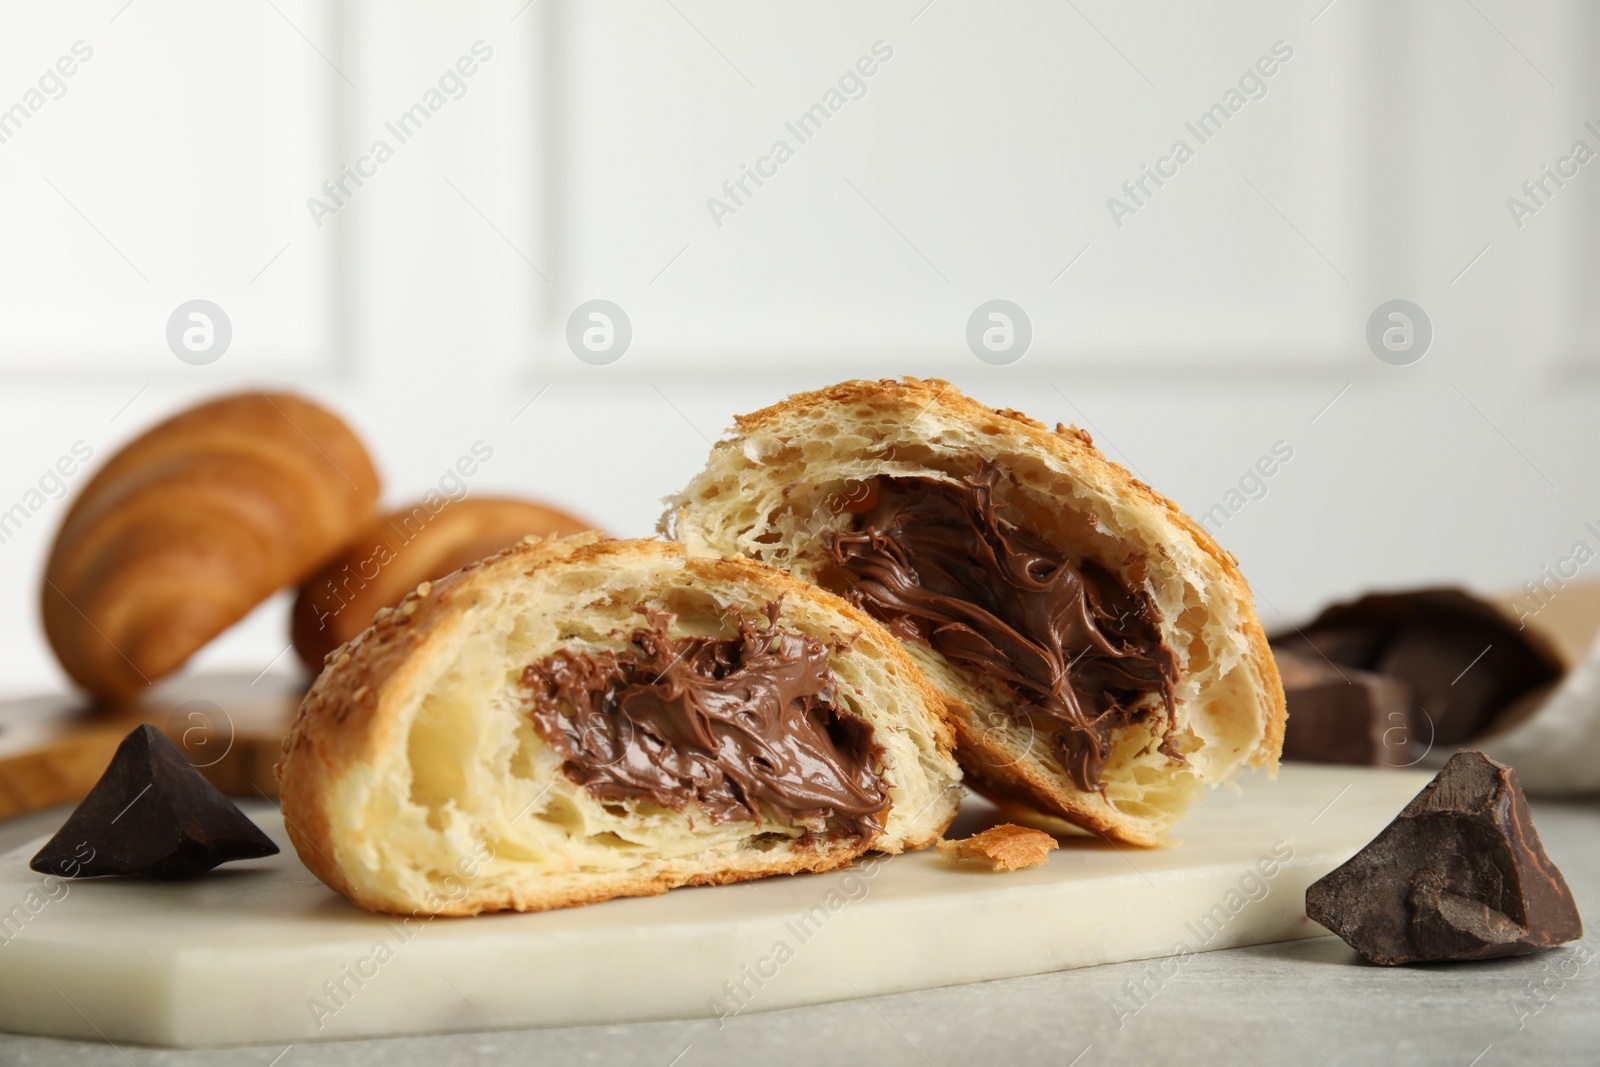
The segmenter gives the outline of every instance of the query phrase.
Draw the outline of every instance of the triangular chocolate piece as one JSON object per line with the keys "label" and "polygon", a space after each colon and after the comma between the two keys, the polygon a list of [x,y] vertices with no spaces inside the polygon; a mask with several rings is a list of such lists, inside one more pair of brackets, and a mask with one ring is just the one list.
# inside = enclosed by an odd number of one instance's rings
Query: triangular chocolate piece
{"label": "triangular chocolate piece", "polygon": [[1334,932],[1365,958],[1383,965],[1436,960],[1459,960],[1526,954],[1581,938],[1582,925],[1571,890],[1543,850],[1514,770],[1477,752],[1464,750],[1451,758],[1444,768],[1368,846],[1306,891],[1307,916]]}
{"label": "triangular chocolate piece", "polygon": [[107,770],[63,826],[30,863],[32,870],[69,878],[114,874],[170,879],[194,877],[228,861],[274,855],[280,850],[255,824],[197,771],[178,747],[154,727],[144,723],[122,740]]}

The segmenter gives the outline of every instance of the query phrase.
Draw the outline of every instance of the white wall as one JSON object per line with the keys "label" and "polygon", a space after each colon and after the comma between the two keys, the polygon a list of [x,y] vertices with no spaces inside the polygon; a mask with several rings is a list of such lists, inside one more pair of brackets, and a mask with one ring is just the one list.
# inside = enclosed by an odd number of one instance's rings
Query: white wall
{"label": "white wall", "polygon": [[[1600,166],[1585,166],[1518,228],[1505,201],[1582,139],[1600,151],[1600,98],[1589,70],[1597,17],[1572,2],[1215,4],[889,2],[748,6],[720,0],[461,4],[229,5],[117,0],[85,9],[10,9],[0,27],[0,110],[81,39],[94,54],[0,146],[0,510],[13,504],[79,439],[103,457],[143,426],[202,396],[251,384],[298,387],[345,413],[371,443],[393,504],[419,494],[477,439],[496,449],[473,489],[527,493],[562,503],[619,533],[642,534],[732,416],[797,389],[859,374],[942,374],[985,401],[1089,427],[1103,448],[1193,513],[1209,510],[1280,440],[1294,455],[1218,532],[1255,584],[1269,625],[1370,586],[1458,580],[1487,588],[1516,585],[1565,554],[1599,512],[1594,240]],[[0,692],[27,692],[62,684],[36,625],[36,584],[63,501],[48,501],[0,549]],[[718,226],[706,204],[880,40],[894,52],[822,128]],[[1407,367],[1380,363],[1364,340],[1369,312],[1397,296],[1422,305],[1436,332],[1426,357]],[[981,364],[964,340],[968,315],[992,297],[1017,302],[1033,321],[1033,346],[1010,366]],[[617,363],[592,367],[566,349],[567,314],[594,297],[626,308],[634,341]],[[234,342],[217,362],[194,367],[167,350],[167,316],[197,296],[228,311]],[[201,655],[202,663],[261,669],[284,647],[283,605],[275,602]],[[1294,53],[1204,146],[1184,129],[1280,41]],[[493,52],[406,144],[385,130],[480,41]],[[1183,136],[1196,153],[1118,228],[1106,201]],[[383,137],[395,153],[319,227],[305,202]]]}

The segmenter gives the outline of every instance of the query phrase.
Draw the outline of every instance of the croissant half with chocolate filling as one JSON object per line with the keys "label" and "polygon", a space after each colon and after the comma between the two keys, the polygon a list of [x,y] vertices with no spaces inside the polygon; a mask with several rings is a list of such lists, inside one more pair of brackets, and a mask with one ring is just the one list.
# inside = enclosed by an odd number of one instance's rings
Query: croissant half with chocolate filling
{"label": "croissant half with chocolate filling", "polygon": [[714,447],[707,468],[670,502],[661,527],[696,554],[739,554],[777,566],[841,594],[894,631],[947,700],[968,784],[1002,801],[1016,802],[1133,844],[1158,845],[1205,786],[1229,780],[1246,765],[1276,769],[1285,715],[1281,684],[1237,562],[1174,505],[1103,456],[1081,430],[1046,427],[1014,411],[986,409],[941,381],[849,381],[737,419],[736,429]]}
{"label": "croissant half with chocolate filling", "polygon": [[840,867],[870,848],[890,852],[931,845],[955,814],[959,776],[941,700],[890,633],[841,598],[753,561],[690,558],[680,546],[652,540],[617,541],[590,532],[566,539],[533,539],[418,588],[332,657],[299,710],[277,769],[286,826],[303,862],[326,883],[370,910],[434,915],[548,909],[701,884]]}

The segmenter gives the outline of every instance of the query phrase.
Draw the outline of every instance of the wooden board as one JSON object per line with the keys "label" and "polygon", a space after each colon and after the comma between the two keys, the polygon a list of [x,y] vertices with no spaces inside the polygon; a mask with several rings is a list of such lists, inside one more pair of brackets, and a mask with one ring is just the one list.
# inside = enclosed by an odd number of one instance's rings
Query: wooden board
{"label": "wooden board", "polygon": [[[236,864],[189,883],[46,879],[26,867],[41,841],[0,857],[0,1026],[11,1031],[174,1046],[310,1041],[360,1036],[610,1022],[737,1013],[1145,958],[1176,956],[1161,966],[1180,967],[1187,953],[1323,934],[1303,913],[1305,887],[1368,842],[1428,780],[1422,773],[1294,765],[1274,783],[1254,775],[1239,794],[1214,793],[1181,829],[1182,846],[1158,851],[1129,850],[1087,837],[1068,838],[1046,866],[1005,875],[952,866],[931,851],[869,861],[850,871],[693,889],[551,913],[405,921],[363,913],[313,879],[288,847],[278,813],[264,800],[244,805],[285,850],[279,857]],[[975,832],[997,817],[990,805],[973,799],[951,833]]]}
{"label": "wooden board", "polygon": [[220,674],[181,676],[157,686],[132,703],[118,706],[95,705],[83,696],[67,695],[0,701],[0,819],[81,799],[103,773],[120,741],[140,723],[153,723],[184,750],[194,764],[223,791],[235,795],[277,797],[272,768],[279,754],[283,737],[308,683],[297,679]]}

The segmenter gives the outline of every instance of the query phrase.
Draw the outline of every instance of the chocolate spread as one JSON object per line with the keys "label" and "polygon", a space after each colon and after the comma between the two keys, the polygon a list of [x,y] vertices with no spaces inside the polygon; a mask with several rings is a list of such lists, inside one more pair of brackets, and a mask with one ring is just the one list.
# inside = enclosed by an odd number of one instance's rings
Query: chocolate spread
{"label": "chocolate spread", "polygon": [[1151,603],[1095,562],[1074,563],[1041,539],[998,518],[992,492],[1000,472],[989,463],[957,485],[923,478],[878,478],[865,498],[853,530],[829,535],[824,546],[842,574],[845,595],[904,638],[924,642],[953,663],[1002,683],[1015,697],[1014,715],[1050,731],[1059,760],[1080,790],[1098,789],[1114,731],[1165,709],[1163,748],[1170,755],[1176,661],[1161,641]]}
{"label": "chocolate spread", "polygon": [[881,753],[872,726],[837,706],[826,646],[811,637],[776,629],[779,602],[768,604],[764,629],[737,613],[737,637],[668,637],[669,613],[640,608],[650,625],[630,634],[631,651],[557,652],[525,668],[521,683],[532,692],[531,718],[537,734],[564,758],[563,769],[569,778],[602,799],[643,799],[681,812],[693,800],[717,823],[738,819],[761,823],[761,804],[780,817],[799,821],[829,816],[843,834],[867,839],[878,831],[889,803],[886,785],[871,765]]}

